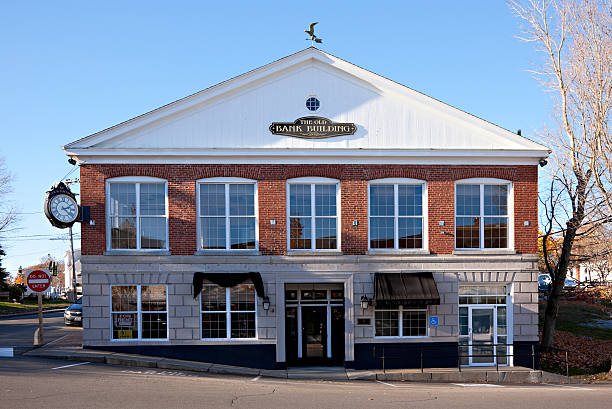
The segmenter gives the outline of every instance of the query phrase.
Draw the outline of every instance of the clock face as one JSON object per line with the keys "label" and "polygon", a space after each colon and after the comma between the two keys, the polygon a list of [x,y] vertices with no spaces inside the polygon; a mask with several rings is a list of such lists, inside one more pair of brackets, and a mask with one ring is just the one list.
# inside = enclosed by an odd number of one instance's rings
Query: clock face
{"label": "clock face", "polygon": [[75,200],[69,196],[64,194],[60,194],[53,197],[51,201],[50,208],[52,215],[58,220],[64,223],[70,223],[76,220],[78,216],[78,206]]}

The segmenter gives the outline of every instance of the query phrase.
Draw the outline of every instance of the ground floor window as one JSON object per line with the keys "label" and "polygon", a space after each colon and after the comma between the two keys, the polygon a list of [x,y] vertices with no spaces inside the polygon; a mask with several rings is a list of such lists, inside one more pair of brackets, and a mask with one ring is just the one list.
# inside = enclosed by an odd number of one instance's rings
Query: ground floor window
{"label": "ground floor window", "polygon": [[409,309],[400,306],[396,309],[375,309],[375,337],[422,337],[427,336],[427,309]]}
{"label": "ground floor window", "polygon": [[167,290],[165,285],[113,285],[111,289],[111,304],[112,340],[151,340],[168,339],[167,324]]}
{"label": "ground floor window", "polygon": [[229,288],[222,287],[214,284],[203,285],[201,296],[202,339],[231,339],[256,338],[256,304],[255,289],[253,284],[242,284]]}

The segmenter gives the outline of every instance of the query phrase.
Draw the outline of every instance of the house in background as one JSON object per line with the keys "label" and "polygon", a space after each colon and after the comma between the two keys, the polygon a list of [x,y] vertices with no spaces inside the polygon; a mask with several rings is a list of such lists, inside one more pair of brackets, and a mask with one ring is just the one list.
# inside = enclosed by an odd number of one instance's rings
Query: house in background
{"label": "house in background", "polygon": [[354,368],[378,368],[385,353],[387,367],[427,367],[529,365],[538,341],[537,201],[538,165],[550,152],[544,146],[315,48],[309,48],[64,146],[66,153],[80,164],[81,205],[90,206],[93,223],[82,226],[83,347],[265,368],[280,368],[296,365],[341,365]]}
{"label": "house in background", "polygon": [[[68,293],[73,291],[72,290],[73,273],[72,268],[72,255],[70,249],[64,253],[63,259],[64,261],[64,292]],[[81,255],[81,251],[77,249],[74,253],[75,268],[75,272],[77,292],[77,296],[82,296],[82,272]]]}

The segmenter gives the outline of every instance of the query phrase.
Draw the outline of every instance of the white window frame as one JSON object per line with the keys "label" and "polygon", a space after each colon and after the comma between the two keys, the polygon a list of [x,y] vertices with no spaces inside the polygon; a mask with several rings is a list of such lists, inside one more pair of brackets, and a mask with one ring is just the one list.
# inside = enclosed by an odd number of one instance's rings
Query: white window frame
{"label": "white window frame", "polygon": [[[385,178],[372,180],[368,182],[367,198],[367,202],[368,244],[368,251],[381,252],[397,251],[406,252],[417,252],[428,251],[429,247],[428,232],[428,203],[427,182],[423,180],[406,178]],[[371,248],[371,237],[370,220],[372,216],[370,214],[370,187],[373,185],[394,185],[394,248],[387,249]],[[405,249],[399,248],[399,204],[398,197],[399,185],[422,185],[422,219],[423,235],[421,248],[411,248]],[[409,218],[415,218],[419,216],[405,216]]]}
{"label": "white window frame", "polygon": [[[202,292],[201,290],[199,296],[200,302],[200,339],[203,341],[249,341],[258,340],[258,296],[254,284],[248,283],[242,283],[244,284],[252,286],[255,297],[255,309],[247,311],[231,311],[231,287],[222,287],[215,284],[208,284],[206,283],[202,286],[214,286],[224,288],[226,292],[226,300],[225,298],[226,308],[225,312],[226,316],[226,337],[222,338],[202,338],[202,314],[222,314],[222,312],[206,312],[202,311]],[[231,338],[231,314],[234,313],[255,313],[255,337],[247,338]]]}
{"label": "white window frame", "polygon": [[[128,176],[126,177],[118,177],[106,179],[105,183],[106,233],[106,247],[107,251],[118,252],[131,252],[135,251],[142,252],[156,252],[169,250],[169,229],[168,224],[169,216],[168,183],[166,179],[151,177],[140,177]],[[166,222],[166,247],[159,249],[141,249],[140,207],[140,183],[163,183],[165,190],[165,213],[164,217]],[[135,249],[111,248],[111,232],[112,220],[110,200],[110,185],[114,183],[135,184],[136,188],[135,192],[136,198],[136,213],[134,216],[136,219],[136,238],[137,244]],[[151,216],[154,217],[163,217],[161,216]]]}
{"label": "white window frame", "polygon": [[[320,177],[302,177],[287,180],[286,187],[286,218],[287,250],[290,252],[336,252],[341,250],[341,206],[340,181],[336,179]],[[310,184],[311,190],[311,216],[307,216],[311,218],[311,249],[293,249],[290,247],[291,243],[290,230],[290,184]],[[315,210],[316,206],[315,201],[315,185],[336,185],[336,191],[336,242],[337,246],[333,249],[316,249],[316,217]],[[334,218],[330,216],[320,216],[323,217]]]}
{"label": "white window frame", "polygon": [[[110,286],[109,296],[110,324],[110,338],[111,342],[128,342],[141,341],[145,342],[154,341],[169,341],[169,322],[168,285],[162,284],[114,284]],[[154,286],[165,287],[166,301],[166,310],[164,311],[144,312],[144,314],[151,313],[166,313],[166,338],[142,338],[142,314],[143,314],[141,302],[141,287],[144,286]],[[124,339],[113,339],[113,313],[136,313],[138,321],[138,338]],[[122,311],[113,311],[112,296],[112,287],[125,287],[128,286],[137,286],[137,311],[124,312]]]}
{"label": "white window frame", "polygon": [[[429,308],[404,308],[402,305],[397,308],[375,308],[374,311],[372,326],[374,338],[381,339],[421,339],[429,337]],[[426,314],[425,318],[426,330],[426,335],[422,336],[403,336],[403,311],[424,311]],[[398,317],[399,323],[397,336],[376,336],[376,311],[398,311]]]}
{"label": "white window frame", "polygon": [[[217,252],[254,252],[259,251],[259,233],[258,200],[258,184],[256,180],[236,177],[217,177],[213,178],[207,178],[196,180],[196,205],[197,209],[196,230],[197,234],[196,239],[197,252],[203,253],[208,252],[212,253]],[[255,249],[231,249],[231,240],[230,221],[231,217],[241,217],[239,216],[230,216],[229,211],[229,184],[250,184],[254,185],[254,207],[255,229]],[[206,216],[201,216],[200,209],[200,186],[203,184],[221,184],[225,185],[225,216],[217,216],[225,219],[226,249],[205,249],[201,247],[202,240],[201,222],[201,218]]]}
{"label": "white window frame", "polygon": [[[486,251],[505,250],[514,250],[514,186],[512,182],[504,179],[488,178],[469,178],[455,181],[454,192],[454,235],[455,239],[454,242],[455,250],[466,251],[477,251],[482,250]],[[507,247],[503,248],[488,248],[484,247],[484,217],[498,217],[496,216],[484,216],[484,185],[505,185],[508,187],[507,208],[508,227],[507,228]],[[479,185],[480,189],[480,212],[479,216],[480,221],[479,230],[479,248],[463,248],[457,247],[457,217],[472,217],[470,216],[463,216],[457,215],[457,185]]]}

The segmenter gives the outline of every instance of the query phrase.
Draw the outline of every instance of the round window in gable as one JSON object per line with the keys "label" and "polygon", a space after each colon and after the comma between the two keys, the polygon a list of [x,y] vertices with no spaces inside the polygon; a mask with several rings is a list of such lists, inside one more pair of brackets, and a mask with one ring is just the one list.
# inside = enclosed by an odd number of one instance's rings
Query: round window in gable
{"label": "round window in gable", "polygon": [[306,101],[306,108],[310,111],[317,111],[320,107],[320,101],[315,97],[309,97]]}

